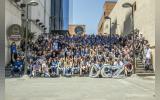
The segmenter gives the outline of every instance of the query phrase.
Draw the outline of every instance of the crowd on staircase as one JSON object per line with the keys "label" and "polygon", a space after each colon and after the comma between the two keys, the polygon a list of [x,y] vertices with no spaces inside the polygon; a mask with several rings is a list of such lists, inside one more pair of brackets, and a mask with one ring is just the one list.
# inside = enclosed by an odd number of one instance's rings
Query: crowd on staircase
{"label": "crowd on staircase", "polygon": [[[12,69],[11,70],[11,75],[13,78],[17,72],[20,76],[24,74],[24,70],[27,70],[27,74],[31,77],[43,76],[44,77],[67,76],[74,76],[74,75],[94,77],[117,77],[121,75],[128,76],[132,75],[134,67],[133,68],[134,62],[134,55],[142,60],[144,59],[145,66],[144,69],[149,70],[151,62],[151,50],[148,42],[142,35],[135,31],[135,35],[131,34],[123,35],[113,34],[110,36],[88,35],[80,36],[64,36],[60,35],[54,36],[51,33],[48,37],[40,35],[36,41],[28,41],[26,45],[27,45],[27,57],[25,57],[25,42],[21,41],[20,45],[18,50],[14,41],[11,46],[11,58],[12,56],[11,65]],[[28,62],[24,62],[25,59]],[[134,42],[134,47],[132,46]],[[27,69],[24,67],[27,66]]]}

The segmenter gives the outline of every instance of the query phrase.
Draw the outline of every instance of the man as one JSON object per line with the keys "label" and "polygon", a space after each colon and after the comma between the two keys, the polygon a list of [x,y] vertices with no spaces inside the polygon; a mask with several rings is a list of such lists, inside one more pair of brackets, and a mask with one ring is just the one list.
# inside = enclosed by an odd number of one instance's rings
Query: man
{"label": "man", "polygon": [[53,76],[57,75],[58,65],[58,63],[56,59],[52,59],[51,64],[51,73]]}
{"label": "man", "polygon": [[13,62],[16,58],[17,52],[17,47],[15,42],[12,42],[10,49],[11,49],[11,60],[12,64]]}
{"label": "man", "polygon": [[22,75],[22,71],[23,63],[19,57],[13,62],[12,66],[14,67],[11,69],[11,74],[13,78],[15,74],[18,73],[19,73],[20,77]]}
{"label": "man", "polygon": [[78,74],[78,73],[80,69],[79,62],[78,63],[78,58],[76,57],[75,56],[72,68],[72,75],[77,74]]}
{"label": "man", "polygon": [[41,72],[41,65],[39,61],[35,61],[37,62],[34,62],[32,68],[33,66],[32,75],[34,77],[40,74]]}

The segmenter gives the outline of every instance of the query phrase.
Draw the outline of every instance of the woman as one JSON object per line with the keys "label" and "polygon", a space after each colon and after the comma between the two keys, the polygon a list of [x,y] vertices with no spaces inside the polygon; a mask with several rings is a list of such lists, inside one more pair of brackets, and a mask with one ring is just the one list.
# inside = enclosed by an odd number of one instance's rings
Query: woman
{"label": "woman", "polygon": [[133,69],[132,62],[131,64],[130,60],[126,59],[125,65],[124,66],[125,76],[130,76],[132,73]]}

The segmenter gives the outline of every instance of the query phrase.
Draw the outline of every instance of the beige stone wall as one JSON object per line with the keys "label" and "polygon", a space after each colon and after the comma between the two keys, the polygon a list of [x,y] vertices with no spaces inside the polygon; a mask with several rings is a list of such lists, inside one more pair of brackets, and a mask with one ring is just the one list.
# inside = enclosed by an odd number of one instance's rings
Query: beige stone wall
{"label": "beige stone wall", "polygon": [[[124,34],[124,29],[129,32],[131,29],[127,27],[124,27],[124,22],[126,22],[126,25],[130,25],[132,23],[128,20],[126,20],[131,14],[131,8],[123,8],[122,5],[123,3],[128,2],[132,3],[136,1],[136,11],[134,12],[135,28],[139,29],[140,31],[143,35],[149,42],[151,46],[155,46],[155,0],[119,0],[116,5],[112,11],[109,16],[112,18],[112,22],[115,23],[117,19],[117,26],[116,33],[119,34]],[[106,21],[104,25],[104,28],[109,28],[108,29],[106,29],[106,33],[109,33],[109,29],[111,27],[107,24],[109,24],[109,21]],[[153,60],[153,64],[155,68],[155,50],[156,49],[152,48]],[[126,29],[127,28],[129,29]]]}
{"label": "beige stone wall", "polygon": [[155,70],[156,75],[155,82],[155,86],[156,100],[159,100],[160,98],[160,85],[159,87],[160,83],[160,53],[159,55],[160,49],[160,33],[159,35],[160,29],[160,13],[159,8],[160,4],[160,0],[156,0],[155,6],[156,10],[156,15],[155,13],[156,17],[156,25],[155,23],[156,31],[156,37],[155,35],[156,39],[156,72]]}
{"label": "beige stone wall", "polygon": [[114,7],[116,3],[117,2],[114,2],[106,1],[104,5],[104,16],[109,16],[109,15]]}
{"label": "beige stone wall", "polygon": [[5,34],[4,32],[5,36],[5,66],[7,64],[10,59],[10,48],[9,47],[11,43],[11,41],[9,41],[7,35],[7,31],[8,27],[12,25],[12,24],[16,24],[21,25],[21,11],[8,0],[5,0]]}
{"label": "beige stone wall", "polygon": [[[10,49],[9,47],[11,43],[12,42],[7,39],[7,30],[9,26],[13,24],[17,24],[21,26],[22,25],[21,14],[21,9],[17,8],[15,4],[10,2],[11,1],[13,0],[5,0],[5,32],[6,30],[5,35],[5,66],[10,60]],[[31,8],[29,11],[31,11],[31,19],[33,20],[37,19],[37,18],[41,20],[41,21],[47,28],[46,32],[49,33],[49,22],[50,12],[51,0],[36,0],[39,4],[38,6],[32,7]],[[36,32],[36,34],[37,36],[42,33],[43,33],[43,29],[42,31],[39,27],[38,28],[35,24],[31,23],[31,30],[32,32]],[[22,0],[19,4],[23,2],[26,3],[24,2],[28,2],[31,0]],[[45,2],[46,4],[46,9],[45,6]],[[16,43],[19,44],[19,42]],[[44,10],[45,9],[47,10]]]}

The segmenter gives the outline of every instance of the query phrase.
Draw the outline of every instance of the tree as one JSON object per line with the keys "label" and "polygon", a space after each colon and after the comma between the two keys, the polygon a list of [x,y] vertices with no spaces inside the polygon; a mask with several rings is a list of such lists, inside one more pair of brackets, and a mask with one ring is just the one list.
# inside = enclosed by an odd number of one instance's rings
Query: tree
{"label": "tree", "polygon": [[[36,35],[36,33],[34,32],[30,32],[28,29],[27,39],[31,41],[35,39]],[[23,31],[24,35],[23,33],[23,39],[27,38],[26,37],[26,30],[25,32],[26,28],[24,28],[24,33]]]}

